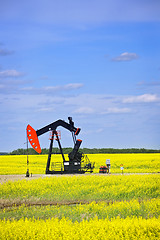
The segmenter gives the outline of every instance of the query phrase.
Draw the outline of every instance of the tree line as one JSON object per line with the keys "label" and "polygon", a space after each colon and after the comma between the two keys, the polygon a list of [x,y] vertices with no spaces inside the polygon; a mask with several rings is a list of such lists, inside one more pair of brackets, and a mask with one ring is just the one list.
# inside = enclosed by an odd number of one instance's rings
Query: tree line
{"label": "tree line", "polygon": [[[106,148],[82,148],[79,150],[85,154],[108,153],[106,154],[127,153],[160,153],[160,150],[151,149],[139,148],[128,148],[124,149]],[[22,149],[22,148],[13,151],[7,154],[12,155],[25,155],[29,154],[30,155],[34,155],[39,154],[32,148],[27,149]],[[72,148],[63,148],[63,153],[65,154],[69,154],[72,150]],[[59,148],[53,148],[51,153],[60,154],[60,152]],[[47,154],[49,153],[49,149],[43,148],[41,154]]]}

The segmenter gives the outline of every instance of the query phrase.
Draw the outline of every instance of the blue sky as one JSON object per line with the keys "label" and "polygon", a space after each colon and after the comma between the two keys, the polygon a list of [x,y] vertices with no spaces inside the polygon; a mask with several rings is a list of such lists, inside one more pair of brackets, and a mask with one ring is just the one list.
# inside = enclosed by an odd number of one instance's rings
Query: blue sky
{"label": "blue sky", "polygon": [[[160,149],[160,25],[160,0],[154,0],[67,0],[47,0],[43,1],[33,0],[24,1],[20,0],[0,0],[0,17],[0,151],[11,151],[18,148],[26,148],[26,127],[28,123],[36,130],[59,119],[68,120],[68,116],[72,116],[76,126],[81,128],[79,138],[83,140],[82,147],[97,148],[109,147],[116,148],[147,148]],[[73,145],[70,132],[60,128],[62,137],[62,147],[69,147]],[[49,146],[49,132],[39,138],[42,149]]]}

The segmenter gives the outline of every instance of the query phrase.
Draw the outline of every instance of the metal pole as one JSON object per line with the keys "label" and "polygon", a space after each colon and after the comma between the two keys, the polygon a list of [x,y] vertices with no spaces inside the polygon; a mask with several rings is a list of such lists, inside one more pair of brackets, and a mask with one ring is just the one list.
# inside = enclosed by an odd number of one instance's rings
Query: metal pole
{"label": "metal pole", "polygon": [[49,173],[50,164],[52,151],[53,144],[54,136],[54,131],[52,131],[52,136],[50,144],[49,152],[48,157],[46,169],[46,174]]}
{"label": "metal pole", "polygon": [[63,160],[63,164],[65,162],[65,158],[63,152],[60,141],[59,142],[59,138],[57,132],[58,131],[55,131],[56,139],[58,142],[59,147]]}
{"label": "metal pole", "polygon": [[26,131],[27,144],[27,168],[26,177],[29,177],[29,169],[28,164],[29,166],[28,153],[28,140],[27,133]]}
{"label": "metal pole", "polygon": [[28,157],[28,137],[26,135],[27,139],[27,166],[29,164]]}

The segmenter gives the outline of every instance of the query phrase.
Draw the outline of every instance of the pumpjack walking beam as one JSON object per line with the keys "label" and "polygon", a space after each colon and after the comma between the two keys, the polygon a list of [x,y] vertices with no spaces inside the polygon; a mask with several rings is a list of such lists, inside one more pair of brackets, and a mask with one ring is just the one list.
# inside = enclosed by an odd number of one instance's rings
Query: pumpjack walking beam
{"label": "pumpjack walking beam", "polygon": [[62,120],[58,120],[40,129],[36,131],[37,135],[38,136],[39,136],[47,132],[52,130],[56,130],[57,127],[61,126],[69,130],[70,131],[75,133],[75,135],[78,135],[80,131],[80,128],[75,128],[74,126],[74,122],[73,122],[71,117],[68,117],[69,121],[69,123],[66,123],[66,122]]}
{"label": "pumpjack walking beam", "polygon": [[41,135],[49,131],[56,131],[57,127],[61,126],[67,129],[73,133],[75,134],[73,135],[78,135],[81,129],[79,128],[74,127],[74,122],[73,122],[71,117],[68,117],[69,123],[66,122],[62,120],[58,120],[40,129],[36,131],[28,124],[27,127],[27,136],[29,141],[31,145],[34,149],[36,152],[41,153],[41,149],[38,138]]}

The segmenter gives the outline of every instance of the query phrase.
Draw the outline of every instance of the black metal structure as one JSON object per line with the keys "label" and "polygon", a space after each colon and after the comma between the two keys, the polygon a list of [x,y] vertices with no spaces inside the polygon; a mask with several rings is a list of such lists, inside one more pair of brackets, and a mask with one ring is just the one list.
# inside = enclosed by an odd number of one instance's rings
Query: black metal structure
{"label": "black metal structure", "polygon": [[[80,146],[82,142],[82,140],[78,139],[76,139],[76,137],[79,133],[81,129],[74,126],[74,122],[72,121],[72,117],[68,117],[69,123],[66,122],[62,120],[58,120],[36,131],[29,125],[27,127],[27,135],[30,142],[32,146],[36,151],[40,153],[41,151],[38,139],[38,135],[39,136],[49,131],[53,132],[52,133],[50,141],[50,144],[48,158],[46,168],[46,174],[55,174],[74,173],[78,173],[93,172],[94,164],[93,164],[89,161],[88,157],[79,151]],[[74,146],[72,151],[68,154],[69,161],[66,161],[64,156],[59,137],[57,129],[59,126],[63,127],[70,131],[72,134]],[[53,144],[54,138],[58,143],[59,148],[63,159],[63,165],[59,162],[52,165],[52,170],[50,170],[51,158],[53,146]]]}

